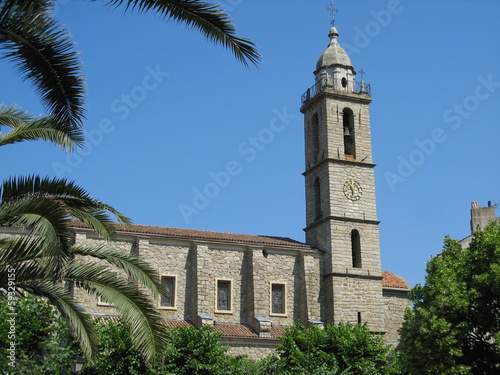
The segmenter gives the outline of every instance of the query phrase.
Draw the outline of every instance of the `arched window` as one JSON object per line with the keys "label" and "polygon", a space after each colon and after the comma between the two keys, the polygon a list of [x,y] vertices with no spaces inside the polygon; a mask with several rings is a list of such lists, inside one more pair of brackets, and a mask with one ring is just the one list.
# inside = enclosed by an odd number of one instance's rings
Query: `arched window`
{"label": "arched window", "polygon": [[319,118],[317,113],[316,112],[313,116],[312,120],[311,137],[312,137],[311,148],[313,163],[317,163],[318,161],[319,145]]}
{"label": "arched window", "polygon": [[314,214],[315,220],[318,220],[322,218],[321,201],[321,194],[320,181],[318,177],[314,180],[313,192],[314,190]]}
{"label": "arched window", "polygon": [[344,108],[343,113],[343,123],[344,145],[344,152],[346,156],[350,156],[354,158],[356,157],[355,152],[355,141],[354,122],[354,118],[353,111],[348,108]]}
{"label": "arched window", "polygon": [[351,234],[351,238],[352,260],[352,264],[354,268],[361,268],[362,266],[361,250],[360,235],[358,231],[359,230],[352,230]]}

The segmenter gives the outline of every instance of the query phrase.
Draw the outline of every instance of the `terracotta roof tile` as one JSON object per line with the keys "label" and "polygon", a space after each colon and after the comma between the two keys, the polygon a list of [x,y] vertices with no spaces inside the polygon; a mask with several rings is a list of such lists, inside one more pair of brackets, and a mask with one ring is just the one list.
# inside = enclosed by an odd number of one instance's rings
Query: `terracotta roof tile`
{"label": "terracotta roof tile", "polygon": [[188,327],[193,326],[189,321],[183,320],[166,320],[162,323],[169,328],[170,328],[183,327],[181,326]]}
{"label": "terracotta roof tile", "polygon": [[221,332],[223,337],[237,337],[254,338],[258,338],[258,335],[248,326],[243,324],[223,323],[219,323],[217,322],[214,326],[214,331]]}
{"label": "terracotta roof tile", "polygon": [[[257,338],[259,338],[259,336],[252,328],[245,324],[231,323],[224,323],[216,322],[213,327],[215,331],[220,332],[223,337]],[[164,320],[163,323],[167,328],[174,328],[183,326],[186,327],[190,326],[194,327],[191,322],[184,320]],[[94,319],[100,322],[107,323],[105,322],[111,321],[115,323],[119,323],[120,316],[116,315],[108,315],[94,314]],[[284,331],[287,327],[283,326],[272,326],[269,339],[277,338],[283,335]]]}
{"label": "terracotta roof tile", "polygon": [[[105,323],[108,321],[113,321],[111,322],[117,323],[121,320],[119,315],[97,314],[92,314],[93,317],[96,321]],[[179,327],[184,326],[193,326],[189,321],[183,320],[163,320],[162,322],[166,327],[171,328]]]}
{"label": "terracotta roof tile", "polygon": [[388,271],[382,271],[382,287],[393,288],[406,289],[410,289],[410,287],[408,283],[405,279],[400,276],[398,276]]}
{"label": "terracotta roof tile", "polygon": [[214,331],[221,332],[223,337],[234,337],[247,338],[270,339],[274,339],[278,338],[283,335],[284,332],[287,327],[285,326],[271,326],[270,336],[266,337],[260,337],[252,328],[245,324],[229,323],[224,323],[216,322],[214,326]]}
{"label": "terracotta roof tile", "polygon": [[[231,233],[179,228],[151,226],[132,224],[128,225],[124,224],[114,224],[118,233],[141,234],[145,234],[154,235],[162,237],[198,240],[214,241],[232,243],[240,243],[260,245],[268,245],[272,246],[294,248],[308,250],[312,250],[311,246],[307,244],[291,239],[283,237],[254,235]],[[89,228],[85,224],[77,220],[73,220],[71,225],[75,228]]]}
{"label": "terracotta roof tile", "polygon": [[271,332],[270,332],[272,337],[278,338],[284,335],[286,329],[290,327],[284,326],[272,326],[271,328]]}

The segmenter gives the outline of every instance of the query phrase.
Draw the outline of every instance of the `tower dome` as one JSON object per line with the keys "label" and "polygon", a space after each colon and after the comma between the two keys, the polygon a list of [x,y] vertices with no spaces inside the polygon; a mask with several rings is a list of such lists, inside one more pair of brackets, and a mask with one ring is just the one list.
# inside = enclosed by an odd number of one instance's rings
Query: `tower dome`
{"label": "tower dome", "polygon": [[317,70],[337,65],[337,66],[341,66],[353,68],[352,63],[349,57],[342,47],[339,44],[337,40],[339,35],[337,30],[335,27],[331,27],[329,35],[330,39],[330,43],[325,51],[322,53],[317,62],[316,67]]}
{"label": "tower dome", "polygon": [[338,91],[355,92],[355,72],[351,61],[349,57],[342,47],[339,44],[337,40],[339,34],[336,28],[332,27],[329,34],[330,42],[326,49],[319,58],[316,65],[316,69],[314,72],[316,84],[316,91],[318,92],[325,88],[331,88]]}

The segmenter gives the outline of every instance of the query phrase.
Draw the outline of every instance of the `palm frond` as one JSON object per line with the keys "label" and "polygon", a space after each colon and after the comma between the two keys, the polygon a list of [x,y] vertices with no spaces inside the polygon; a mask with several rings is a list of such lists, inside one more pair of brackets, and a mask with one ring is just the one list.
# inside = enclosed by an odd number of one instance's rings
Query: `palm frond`
{"label": "palm frond", "polygon": [[67,320],[70,325],[75,336],[79,342],[82,350],[88,358],[95,358],[98,353],[97,344],[98,343],[94,324],[91,315],[86,313],[82,305],[75,300],[71,294],[62,284],[49,281],[32,281],[34,282],[16,283],[16,287],[38,296],[45,297],[50,301]]}
{"label": "palm frond", "polygon": [[[41,250],[41,243],[42,239],[29,236],[17,236],[19,237],[4,238],[0,239],[0,266],[4,271],[8,268],[16,268],[20,265],[25,264],[38,258],[45,256]],[[3,282],[6,282],[7,278],[2,278],[0,281],[0,286],[4,285]],[[2,272],[0,269],[0,276]]]}
{"label": "palm frond", "polygon": [[165,288],[161,284],[158,276],[158,272],[148,263],[136,256],[125,252],[110,248],[109,245],[94,245],[78,244],[71,247],[71,253],[74,255],[85,256],[103,260],[123,271],[131,278],[141,284],[151,292],[153,298],[157,300],[162,296],[166,296]]}
{"label": "palm frond", "polygon": [[9,277],[15,270],[15,287],[18,292],[25,291],[32,294],[48,298],[51,302],[68,321],[84,352],[89,358],[97,354],[97,340],[91,318],[84,310],[67,289],[63,287],[61,275],[52,268],[47,266],[47,257],[40,256],[39,252],[36,247],[31,246],[33,239],[24,237],[11,239],[0,239],[0,287],[7,291]]}
{"label": "palm frond", "polygon": [[149,298],[136,289],[131,287],[129,283],[118,277],[112,272],[105,272],[104,268],[95,264],[86,263],[82,263],[75,261],[68,267],[66,278],[68,280],[74,281],[76,286],[80,287],[92,294],[100,296],[113,305],[121,314],[128,323],[131,330],[131,335],[134,343],[138,349],[148,358],[152,358],[157,352],[161,346],[165,344],[166,333],[164,327],[161,322],[163,320],[156,310]]}
{"label": "palm frond", "polygon": [[[14,205],[21,206],[21,202],[26,201],[26,214],[36,212],[28,210],[28,202],[41,207],[51,205],[58,205],[58,210],[53,213],[48,212],[49,217],[59,212],[60,216],[59,225],[63,228],[69,225],[69,221],[61,221],[70,218],[75,218],[82,221],[106,239],[111,239],[114,232],[114,227],[109,213],[113,214],[121,223],[130,223],[130,219],[125,216],[111,206],[91,197],[87,191],[73,182],[58,178],[44,178],[37,176],[26,176],[24,177],[13,177],[3,182],[0,192],[0,223],[4,223],[7,218],[2,212],[7,212],[13,216],[12,209],[8,212],[9,207]],[[17,215],[23,214],[21,207],[17,207]]]}
{"label": "palm frond", "polygon": [[68,224],[65,212],[61,209],[60,205],[53,201],[38,197],[29,197],[26,198],[0,204],[0,223],[12,226],[20,226],[27,229],[32,237],[38,239],[37,244],[33,243],[30,245],[36,245],[43,254],[47,256],[53,257],[56,268],[60,269],[69,256],[69,248],[72,242],[72,234]]}
{"label": "palm frond", "polygon": [[84,104],[85,86],[78,54],[73,49],[73,44],[70,40],[70,35],[53,17],[48,8],[53,2],[38,0],[36,1],[4,1],[0,3],[0,48],[5,51],[4,57],[13,62],[18,71],[23,78],[34,84],[37,93],[41,96],[43,104],[47,107],[50,113],[50,117],[59,122],[69,133],[81,131],[81,125],[84,118]]}
{"label": "palm frond", "polygon": [[199,30],[209,40],[215,43],[221,44],[230,50],[236,58],[246,66],[250,63],[256,66],[260,63],[261,57],[252,41],[246,38],[239,37],[235,35],[236,30],[228,15],[216,4],[207,3],[195,0],[108,0],[106,4],[117,7],[125,3],[127,9],[137,10],[141,12],[153,11],[168,19],[185,24]]}
{"label": "palm frond", "polygon": [[38,195],[48,195],[56,197],[75,197],[84,200],[92,200],[92,199],[86,190],[72,182],[65,179],[42,177],[34,175],[32,176],[27,176],[11,177],[3,182],[1,190],[1,196],[2,200],[10,200],[29,195],[37,194]]}
{"label": "palm frond", "polygon": [[[117,276],[108,265],[94,263],[78,257],[66,263],[61,276],[46,266],[53,258],[41,255],[36,248],[31,246],[31,238],[21,237],[12,239],[0,239],[0,288],[7,289],[8,275],[15,268],[16,289],[48,298],[68,320],[87,355],[91,356],[95,349],[93,326],[89,324],[87,316],[68,291],[62,287],[62,280],[71,281],[88,292],[101,297],[112,304],[129,324],[134,342],[144,355],[150,359],[165,342],[165,334],[161,316],[159,316],[151,299],[146,295],[130,285],[126,278]],[[133,277],[153,291],[160,287],[152,269],[134,257],[101,247],[87,247],[75,246],[73,255],[103,259],[125,271],[128,276]]]}
{"label": "palm frond", "polygon": [[50,117],[35,117],[23,111],[16,107],[0,105],[0,128],[3,126],[11,128],[11,131],[6,133],[0,133],[0,146],[11,144],[28,140],[43,140],[54,144],[68,151],[73,151],[75,146],[82,146],[84,141],[83,130],[80,128],[70,131],[66,126],[61,126],[61,123]]}

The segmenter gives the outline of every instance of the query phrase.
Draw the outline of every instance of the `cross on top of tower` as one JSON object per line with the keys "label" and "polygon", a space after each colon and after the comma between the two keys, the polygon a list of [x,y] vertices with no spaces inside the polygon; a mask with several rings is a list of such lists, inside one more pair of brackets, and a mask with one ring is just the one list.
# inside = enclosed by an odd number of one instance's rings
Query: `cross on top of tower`
{"label": "cross on top of tower", "polygon": [[331,20],[330,22],[333,28],[335,25],[335,19],[336,15],[339,11],[335,6],[334,2],[332,0],[332,2],[328,7],[327,9],[329,10],[331,16]]}
{"label": "cross on top of tower", "polygon": [[361,80],[365,79],[364,78],[364,74],[366,73],[362,68],[359,72],[361,75]]}

